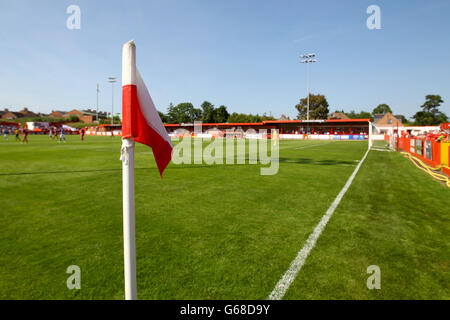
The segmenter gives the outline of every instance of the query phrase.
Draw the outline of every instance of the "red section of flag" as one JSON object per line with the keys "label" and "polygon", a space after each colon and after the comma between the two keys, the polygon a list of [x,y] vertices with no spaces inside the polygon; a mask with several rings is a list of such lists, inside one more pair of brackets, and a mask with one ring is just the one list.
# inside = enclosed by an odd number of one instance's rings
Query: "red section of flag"
{"label": "red section of flag", "polygon": [[172,150],[172,146],[151,127],[142,112],[137,93],[137,89],[136,85],[123,85],[122,122],[122,138],[129,138],[133,137],[135,141],[146,145],[152,148],[153,152],[161,177],[166,167],[169,163],[171,159]]}
{"label": "red section of flag", "polygon": [[138,113],[136,109],[138,108],[139,102],[137,95],[137,87],[134,85],[127,85],[122,87],[123,91],[122,98],[122,138],[128,138],[137,137],[138,133],[137,126],[134,124],[137,124],[137,117]]}

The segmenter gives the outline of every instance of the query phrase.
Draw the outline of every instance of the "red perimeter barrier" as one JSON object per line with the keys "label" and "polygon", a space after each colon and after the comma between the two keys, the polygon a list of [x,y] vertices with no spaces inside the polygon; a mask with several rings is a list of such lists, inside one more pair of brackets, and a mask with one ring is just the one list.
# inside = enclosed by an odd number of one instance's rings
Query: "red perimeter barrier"
{"label": "red perimeter barrier", "polygon": [[450,169],[448,169],[444,167],[442,167],[442,171],[449,176],[450,176]]}
{"label": "red perimeter barrier", "polygon": [[10,125],[18,127],[20,127],[20,124],[14,122],[2,121],[0,119],[0,125]]}
{"label": "red perimeter barrier", "polygon": [[405,138],[401,137],[403,138],[398,138],[397,145],[399,150],[400,149],[404,151],[409,152],[410,152],[410,140],[409,138]]}
{"label": "red perimeter barrier", "polygon": [[441,147],[440,143],[433,140],[417,138],[404,138],[402,137],[397,139],[397,143],[398,149],[408,152],[412,154],[429,165],[433,166],[437,166],[441,164]]}

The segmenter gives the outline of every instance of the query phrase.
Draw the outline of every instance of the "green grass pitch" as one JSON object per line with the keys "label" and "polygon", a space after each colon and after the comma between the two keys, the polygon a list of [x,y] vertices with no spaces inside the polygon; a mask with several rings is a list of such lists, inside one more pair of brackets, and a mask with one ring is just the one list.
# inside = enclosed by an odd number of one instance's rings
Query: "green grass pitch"
{"label": "green grass pitch", "polygon": [[[366,152],[368,142],[280,141],[280,171],[274,176],[260,176],[260,165],[169,165],[161,181],[150,148],[136,144],[136,231],[138,299],[266,299]],[[0,299],[123,299],[122,186],[121,180],[120,137],[88,137],[83,144],[78,136],[68,136],[67,144],[59,144],[43,136],[29,136],[29,145],[14,142],[11,135],[9,141],[0,140]],[[284,299],[449,299],[450,237],[449,223],[450,191],[416,168],[398,153],[371,151]],[[381,270],[381,290],[369,290],[366,285],[368,265],[378,265]],[[66,268],[77,264],[81,269],[81,290],[68,290]]]}

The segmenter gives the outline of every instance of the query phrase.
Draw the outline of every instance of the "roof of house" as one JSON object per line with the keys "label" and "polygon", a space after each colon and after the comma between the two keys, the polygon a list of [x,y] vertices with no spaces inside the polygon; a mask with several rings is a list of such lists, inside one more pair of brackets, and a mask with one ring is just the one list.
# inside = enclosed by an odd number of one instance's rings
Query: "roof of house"
{"label": "roof of house", "polygon": [[18,112],[24,116],[22,117],[36,117],[37,115],[37,114],[29,110],[27,109],[29,108],[25,108],[22,110]]}
{"label": "roof of house", "polygon": [[370,119],[330,119],[326,121],[327,123],[340,122],[346,122],[351,123],[360,122],[362,123],[369,122],[372,120]]}
{"label": "roof of house", "polygon": [[388,118],[393,118],[397,120],[401,125],[402,121],[402,115],[393,115],[393,114],[389,112],[385,114],[375,114],[374,117],[374,123],[376,124],[380,122],[382,122],[383,119]]}
{"label": "roof of house", "polygon": [[345,113],[341,112],[333,112],[335,113],[331,113],[328,115],[328,119],[350,119]]}
{"label": "roof of house", "polygon": [[402,122],[403,115],[393,115],[393,114],[389,112],[385,114],[374,114],[374,123],[376,123],[382,119],[386,116],[390,117],[391,116],[395,118],[400,122]]}
{"label": "roof of house", "polygon": [[382,118],[383,118],[385,114],[374,114],[373,117],[374,117],[374,121],[375,123],[377,122]]}
{"label": "roof of house", "polygon": [[17,118],[21,118],[25,116],[21,113],[19,112],[10,111],[8,110],[7,112],[6,110],[2,116],[3,117],[7,117],[11,115],[12,115]]}
{"label": "roof of house", "polygon": [[290,117],[283,114],[282,114],[280,118],[277,120],[290,120]]}

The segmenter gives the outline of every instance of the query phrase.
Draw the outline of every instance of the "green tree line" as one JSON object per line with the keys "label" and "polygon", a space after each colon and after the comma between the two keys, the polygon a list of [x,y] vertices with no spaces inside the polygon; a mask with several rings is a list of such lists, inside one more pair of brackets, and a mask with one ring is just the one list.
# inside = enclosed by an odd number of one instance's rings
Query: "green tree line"
{"label": "green tree line", "polygon": [[240,122],[242,123],[259,122],[266,120],[275,120],[274,117],[266,115],[238,113],[234,112],[230,114],[225,105],[220,105],[219,107],[215,107],[210,101],[204,101],[199,108],[195,108],[193,104],[189,102],[180,103],[175,106],[171,102],[166,113],[158,111],[162,121],[165,123],[192,123],[195,121],[201,121],[204,123],[211,123]]}

